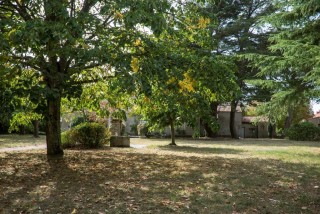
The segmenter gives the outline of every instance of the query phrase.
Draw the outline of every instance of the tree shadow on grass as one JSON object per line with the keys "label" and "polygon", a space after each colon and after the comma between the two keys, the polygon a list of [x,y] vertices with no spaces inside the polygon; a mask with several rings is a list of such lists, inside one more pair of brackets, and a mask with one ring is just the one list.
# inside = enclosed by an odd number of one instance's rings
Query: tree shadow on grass
{"label": "tree shadow on grass", "polygon": [[[263,160],[256,158],[239,159],[235,158],[179,156],[173,154],[142,154],[132,150],[125,152],[118,150],[96,150],[94,151],[66,151],[65,158],[47,161],[45,153],[16,153],[0,159],[1,173],[9,166],[13,169],[22,166],[20,174],[10,174],[1,178],[0,189],[7,189],[3,187],[17,188],[16,192],[8,192],[0,197],[0,210],[5,202],[3,213],[18,213],[22,211],[26,213],[35,213],[37,206],[45,213],[71,213],[75,208],[77,213],[221,213],[294,213],[298,211],[309,213],[319,213],[320,205],[319,190],[314,186],[319,186],[320,167],[303,164],[287,163],[277,160]],[[22,204],[15,204],[18,209],[14,212],[8,204],[13,205],[18,198]],[[187,151],[200,148],[181,148]]]}
{"label": "tree shadow on grass", "polygon": [[239,154],[245,152],[245,150],[238,149],[222,148],[203,147],[184,146],[159,146],[158,148],[161,150],[171,151],[178,152],[190,153],[203,154]]}
{"label": "tree shadow on grass", "polygon": [[6,158],[0,161],[6,167],[10,166],[12,169],[11,171],[1,170],[0,176],[4,183],[0,182],[0,193],[2,189],[3,195],[0,199],[0,213],[54,213],[58,212],[63,213],[71,213],[75,207],[75,202],[73,197],[69,197],[76,193],[84,182],[86,185],[94,180],[90,179],[90,182],[87,177],[81,175],[78,171],[71,169],[68,162],[68,158],[52,158],[48,159],[46,154],[37,152],[28,152],[26,153],[21,152],[17,153],[6,153]]}

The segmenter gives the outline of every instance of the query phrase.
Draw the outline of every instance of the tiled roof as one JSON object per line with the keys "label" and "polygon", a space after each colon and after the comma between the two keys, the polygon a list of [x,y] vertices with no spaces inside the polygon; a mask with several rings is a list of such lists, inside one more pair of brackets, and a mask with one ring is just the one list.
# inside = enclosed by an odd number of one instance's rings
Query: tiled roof
{"label": "tiled roof", "polygon": [[242,119],[242,123],[246,123],[261,122],[268,122],[268,118],[267,117],[251,116],[244,116]]}
{"label": "tiled roof", "polygon": [[320,118],[320,111],[319,111],[312,117],[315,118]]}
{"label": "tiled roof", "polygon": [[[231,106],[229,105],[219,105],[217,109],[219,113],[220,112],[231,112]],[[237,112],[242,112],[241,108],[239,107],[241,106],[237,106],[236,111]]]}

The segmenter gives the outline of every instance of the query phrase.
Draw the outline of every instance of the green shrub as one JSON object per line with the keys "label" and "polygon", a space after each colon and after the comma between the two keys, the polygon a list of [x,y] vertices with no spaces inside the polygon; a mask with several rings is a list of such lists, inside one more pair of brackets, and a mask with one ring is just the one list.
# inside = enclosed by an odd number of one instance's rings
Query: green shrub
{"label": "green shrub", "polygon": [[131,125],[130,126],[130,133],[134,135],[138,135],[137,123],[136,125],[136,123]]}
{"label": "green shrub", "polygon": [[72,129],[69,130],[62,133],[61,134],[61,144],[63,149],[67,148],[71,148],[76,146],[76,141],[74,140],[73,139],[74,130]]}
{"label": "green shrub", "polygon": [[85,119],[87,118],[83,116],[79,116],[75,118],[74,118],[71,123],[71,125],[70,123],[71,128],[76,126],[82,123],[84,123],[88,120]]}
{"label": "green shrub", "polygon": [[320,128],[309,122],[301,122],[303,123],[296,124],[290,127],[286,132],[286,136],[291,140],[306,141],[310,141],[319,140],[320,138]]}
{"label": "green shrub", "polygon": [[146,136],[146,135],[148,132],[148,127],[147,123],[143,122],[142,123],[140,122],[137,126],[137,131],[139,136]]}
{"label": "green shrub", "polygon": [[96,148],[100,147],[109,142],[109,141],[111,134],[109,130],[105,127],[105,125],[98,123],[91,123],[87,122],[89,123],[82,123],[79,125],[70,129],[70,130],[66,131],[61,134],[61,140],[62,148],[70,148],[78,146],[86,148]]}

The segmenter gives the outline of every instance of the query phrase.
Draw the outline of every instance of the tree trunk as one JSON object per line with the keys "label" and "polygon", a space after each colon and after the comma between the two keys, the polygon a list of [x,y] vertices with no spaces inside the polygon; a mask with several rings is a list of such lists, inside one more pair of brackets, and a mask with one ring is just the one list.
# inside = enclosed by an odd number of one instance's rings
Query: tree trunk
{"label": "tree trunk", "polygon": [[40,137],[39,136],[39,120],[34,120],[32,121],[33,127],[33,136],[36,138]]}
{"label": "tree trunk", "polygon": [[[203,123],[203,126],[205,130],[208,137],[215,137],[217,136],[217,132],[212,130],[208,123]],[[210,116],[214,118],[212,119],[217,119],[217,112],[218,104],[220,103],[216,102],[212,102],[211,104],[210,102],[211,114]]]}
{"label": "tree trunk", "polygon": [[60,113],[61,97],[57,95],[55,96],[50,98],[49,97],[47,101],[46,126],[46,133],[47,151],[47,155],[50,156],[61,156],[63,155],[63,151],[61,147],[61,136]]}
{"label": "tree trunk", "polygon": [[171,133],[171,143],[168,145],[171,145],[176,146],[175,139],[175,133],[174,122],[172,119],[170,123]]}
{"label": "tree trunk", "polygon": [[286,129],[290,128],[291,124],[292,124],[293,116],[293,112],[292,108],[289,108],[288,110],[288,114],[286,118],[284,126],[284,130],[288,130]]}
{"label": "tree trunk", "polygon": [[215,134],[212,130],[208,123],[203,123],[203,127],[206,132],[205,136],[208,137],[214,137],[215,135]]}
{"label": "tree trunk", "polygon": [[238,101],[234,100],[230,103],[231,110],[230,111],[230,118],[229,125],[230,133],[232,138],[238,138],[235,128],[235,118],[236,110],[238,103]]}
{"label": "tree trunk", "polygon": [[19,128],[19,134],[21,135],[25,135],[26,133],[25,126],[24,125],[20,125]]}
{"label": "tree trunk", "polygon": [[272,124],[269,122],[268,127],[268,136],[271,140],[273,137],[273,128],[274,128]]}

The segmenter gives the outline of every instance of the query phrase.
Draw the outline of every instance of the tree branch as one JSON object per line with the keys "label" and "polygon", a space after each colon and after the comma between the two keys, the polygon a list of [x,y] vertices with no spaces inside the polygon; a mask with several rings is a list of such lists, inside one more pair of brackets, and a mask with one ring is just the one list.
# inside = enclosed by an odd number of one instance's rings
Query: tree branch
{"label": "tree branch", "polygon": [[81,10],[82,13],[88,13],[93,5],[96,3],[96,0],[84,0],[83,6]]}
{"label": "tree branch", "polygon": [[23,19],[24,21],[28,21],[32,20],[32,17],[28,13],[25,8],[26,7],[24,7],[21,5],[20,4],[18,1],[19,0],[15,0],[16,5],[14,5],[14,4],[10,2],[9,4],[11,4],[11,7],[14,8]]}

